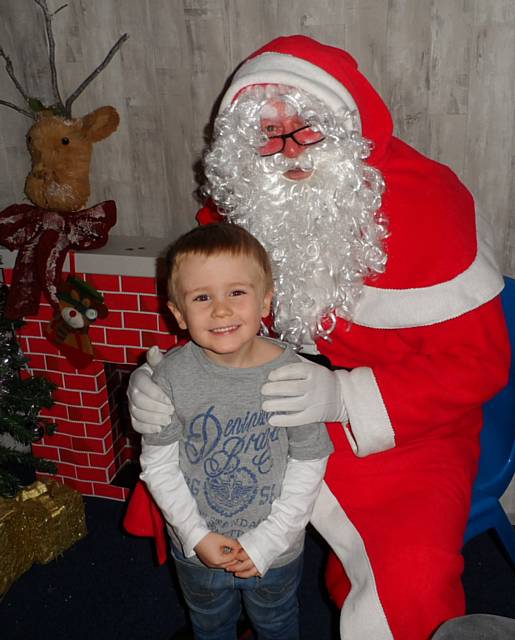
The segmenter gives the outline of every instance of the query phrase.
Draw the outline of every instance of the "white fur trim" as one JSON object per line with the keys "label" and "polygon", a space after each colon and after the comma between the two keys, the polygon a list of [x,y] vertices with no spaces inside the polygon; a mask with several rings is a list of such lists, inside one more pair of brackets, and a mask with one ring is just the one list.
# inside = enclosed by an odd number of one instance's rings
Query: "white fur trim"
{"label": "white fur trim", "polygon": [[352,584],[352,588],[343,605],[340,618],[340,640],[394,640],[378,595],[372,568],[361,536],[336,499],[324,482],[316,502],[311,519],[312,524],[330,545],[344,566],[347,575]]}
{"label": "white fur trim", "polygon": [[372,369],[368,367],[358,367],[349,372],[335,372],[346,374],[339,377],[345,405],[349,417],[350,429],[344,425],[345,433],[354,452],[359,458],[395,447],[395,438],[394,431]]}
{"label": "white fur trim", "polygon": [[476,220],[478,252],[475,259],[466,270],[451,280],[433,286],[408,289],[383,289],[366,286],[356,308],[353,320],[356,324],[373,328],[392,329],[425,326],[446,321],[460,316],[491,300],[503,290],[504,282],[496,261],[490,225],[481,215],[477,215]]}
{"label": "white fur trim", "polygon": [[268,52],[246,61],[235,74],[231,83],[221,102],[220,111],[228,106],[241,89],[256,84],[280,84],[287,85],[302,89],[318,98],[323,102],[334,112],[344,107],[356,113],[360,132],[361,124],[356,104],[350,92],[334,77],[321,68],[303,59],[287,54]]}

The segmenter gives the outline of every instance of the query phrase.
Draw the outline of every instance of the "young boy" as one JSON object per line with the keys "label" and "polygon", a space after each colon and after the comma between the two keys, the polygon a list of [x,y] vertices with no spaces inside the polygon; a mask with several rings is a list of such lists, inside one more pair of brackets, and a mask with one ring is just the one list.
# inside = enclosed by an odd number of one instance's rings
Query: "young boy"
{"label": "young boy", "polygon": [[290,429],[272,427],[268,422],[270,415],[262,410],[260,389],[271,370],[299,358],[285,343],[258,336],[262,318],[269,314],[273,293],[271,266],[265,250],[253,236],[237,225],[222,223],[195,228],[177,240],[167,252],[169,306],[180,328],[188,330],[192,341],[168,353],[155,370],[153,378],[169,396],[175,408],[171,423],[158,434],[143,435],[141,462],[142,476],[167,522],[178,577],[190,614],[196,640],[234,640],[242,602],[260,640],[297,640],[299,636],[297,590],[301,576],[305,528],[319,490],[332,445],[323,424],[312,424]]}

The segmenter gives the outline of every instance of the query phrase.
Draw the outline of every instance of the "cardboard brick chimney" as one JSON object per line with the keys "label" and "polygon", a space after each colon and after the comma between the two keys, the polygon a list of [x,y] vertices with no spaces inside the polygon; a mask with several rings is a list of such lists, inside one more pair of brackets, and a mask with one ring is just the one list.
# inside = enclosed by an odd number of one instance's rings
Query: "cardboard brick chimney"
{"label": "cardboard brick chimney", "polygon": [[[130,428],[125,391],[126,380],[130,371],[143,360],[147,348],[155,344],[166,350],[177,343],[177,336],[170,333],[171,319],[165,308],[166,297],[156,289],[156,270],[157,258],[168,243],[130,238],[112,237],[103,249],[74,254],[75,274],[86,279],[103,295],[110,314],[106,318],[97,320],[88,330],[97,358],[81,371],[74,368],[45,337],[45,329],[55,312],[43,298],[37,316],[25,318],[26,323],[18,333],[21,348],[28,358],[31,372],[45,376],[57,385],[54,407],[41,413],[57,423],[57,432],[33,445],[34,454],[54,461],[58,468],[56,479],[69,485],[83,494],[125,500],[130,490],[116,480],[139,454],[139,436]],[[9,284],[16,254],[0,248],[4,280]],[[70,270],[68,257],[62,273],[64,279]]]}

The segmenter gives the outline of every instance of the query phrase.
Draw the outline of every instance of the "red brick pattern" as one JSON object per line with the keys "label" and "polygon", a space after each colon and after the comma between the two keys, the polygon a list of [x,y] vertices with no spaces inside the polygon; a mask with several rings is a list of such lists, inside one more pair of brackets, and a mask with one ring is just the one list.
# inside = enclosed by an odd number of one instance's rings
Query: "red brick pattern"
{"label": "red brick pattern", "polygon": [[[125,366],[133,366],[142,361],[148,347],[156,344],[165,350],[177,344],[177,336],[170,334],[167,323],[162,314],[166,313],[166,300],[158,295],[154,278],[92,274],[75,274],[84,278],[102,293],[110,313],[90,327],[89,336],[95,348],[96,359],[83,370],[76,370],[45,337],[45,328],[55,313],[46,300],[42,299],[38,315],[25,319],[26,323],[19,331],[19,340],[34,375],[43,375],[56,384],[55,403],[51,410],[42,410],[41,415],[56,423],[57,429],[53,436],[47,436],[33,446],[34,454],[56,462],[58,469],[56,479],[71,486],[83,494],[125,500],[129,489],[111,484],[114,477],[127,461],[136,459],[137,434],[123,432],[121,405],[125,402],[119,393],[121,381],[106,380],[106,363]],[[12,270],[3,269],[5,282],[11,282]]]}

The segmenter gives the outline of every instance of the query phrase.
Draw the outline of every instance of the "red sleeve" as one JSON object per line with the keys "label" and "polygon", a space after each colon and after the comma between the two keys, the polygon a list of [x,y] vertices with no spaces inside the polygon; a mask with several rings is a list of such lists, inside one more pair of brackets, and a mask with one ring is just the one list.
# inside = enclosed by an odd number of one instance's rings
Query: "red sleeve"
{"label": "red sleeve", "polygon": [[349,330],[340,322],[331,336],[333,342],[317,341],[321,353],[329,357],[333,365],[349,369],[349,376],[342,376],[342,389],[351,427],[347,433],[351,446],[359,458],[398,446],[405,446],[418,441],[462,435],[467,438],[479,432],[482,422],[482,405],[507,384],[510,361],[510,343],[499,295],[491,301],[454,319],[419,327],[391,329],[376,329],[354,324]]}
{"label": "red sleeve", "polygon": [[446,429],[455,434],[470,429],[471,419],[481,425],[481,406],[507,384],[510,361],[510,344],[500,298],[496,299],[460,317],[428,327],[399,330],[399,337],[407,347],[404,357],[395,361],[377,365],[373,371],[395,435],[395,441],[398,445],[432,432],[441,432]]}

